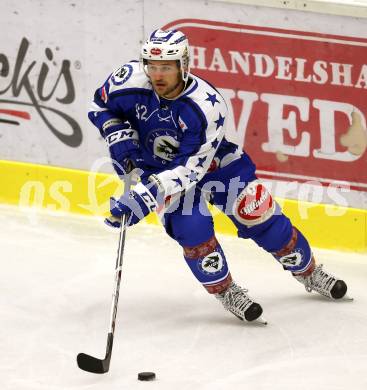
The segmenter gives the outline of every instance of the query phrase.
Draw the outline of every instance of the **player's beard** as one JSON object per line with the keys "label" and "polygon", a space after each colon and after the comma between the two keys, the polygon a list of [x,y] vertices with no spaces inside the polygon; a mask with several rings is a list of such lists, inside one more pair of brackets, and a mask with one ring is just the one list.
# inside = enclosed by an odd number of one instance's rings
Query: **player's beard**
{"label": "player's beard", "polygon": [[[167,90],[162,93],[157,93],[164,98],[171,99],[169,98],[173,98],[179,95],[181,92],[184,86],[181,74],[179,74],[178,73],[176,82],[172,87],[168,87]],[[182,89],[178,91],[178,92],[175,96],[171,97],[169,95],[173,92],[180,87],[181,83],[182,85]]]}
{"label": "player's beard", "polygon": [[[182,81],[183,80],[178,77],[177,83],[172,87],[166,91],[166,92],[163,96],[163,97],[167,97],[169,95],[177,89],[178,89],[178,88],[182,82]],[[177,94],[176,96],[182,91],[180,90]]]}

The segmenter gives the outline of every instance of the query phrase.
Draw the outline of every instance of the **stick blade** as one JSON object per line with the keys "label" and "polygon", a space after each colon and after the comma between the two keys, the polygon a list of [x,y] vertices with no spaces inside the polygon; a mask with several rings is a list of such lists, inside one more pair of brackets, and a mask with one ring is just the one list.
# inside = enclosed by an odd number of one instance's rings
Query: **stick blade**
{"label": "stick blade", "polygon": [[83,353],[79,353],[77,356],[77,363],[79,368],[90,373],[103,374],[109,371],[110,359],[107,358],[102,360],[103,359],[98,359],[94,357]]}

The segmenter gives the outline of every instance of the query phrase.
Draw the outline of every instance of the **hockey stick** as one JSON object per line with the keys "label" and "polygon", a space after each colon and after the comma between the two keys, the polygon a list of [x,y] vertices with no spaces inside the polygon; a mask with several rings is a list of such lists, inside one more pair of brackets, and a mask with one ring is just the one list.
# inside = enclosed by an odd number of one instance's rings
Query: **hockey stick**
{"label": "hockey stick", "polygon": [[[121,219],[121,225],[120,230],[118,251],[115,269],[115,277],[114,292],[113,292],[110,318],[110,322],[107,340],[106,353],[104,359],[99,359],[84,353],[79,353],[77,356],[77,363],[80,369],[91,373],[102,374],[108,372],[111,360],[116,318],[118,303],[122,269],[124,248],[125,244],[126,232],[127,215],[123,215]],[[128,192],[130,188],[130,181],[128,177],[125,183],[125,192]]]}

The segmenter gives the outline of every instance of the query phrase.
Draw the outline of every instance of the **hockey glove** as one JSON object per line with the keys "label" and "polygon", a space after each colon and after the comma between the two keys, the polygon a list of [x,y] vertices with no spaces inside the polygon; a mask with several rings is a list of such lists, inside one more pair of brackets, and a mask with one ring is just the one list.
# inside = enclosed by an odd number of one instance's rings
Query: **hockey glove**
{"label": "hockey glove", "polygon": [[157,187],[151,184],[150,183],[149,188],[141,183],[138,183],[133,191],[132,189],[128,194],[125,194],[118,200],[111,198],[110,207],[111,216],[105,219],[106,224],[112,227],[119,228],[121,223],[121,218],[123,215],[127,215],[127,226],[131,226],[137,224],[142,219],[157,208],[158,204],[157,199]]}
{"label": "hockey glove", "polygon": [[[138,168],[138,169],[142,169],[144,165],[144,161],[143,159],[138,152],[132,152],[130,155],[122,160],[117,161],[116,159],[112,158],[112,162],[115,170],[116,172],[120,177],[130,173],[135,169]],[[111,157],[112,157],[113,152],[110,151]]]}
{"label": "hockey glove", "polygon": [[131,128],[128,122],[125,122],[118,125],[108,127],[103,134],[108,146],[113,166],[116,172],[120,176],[129,173],[136,167],[141,167],[143,160],[141,157],[138,133],[137,131]]}

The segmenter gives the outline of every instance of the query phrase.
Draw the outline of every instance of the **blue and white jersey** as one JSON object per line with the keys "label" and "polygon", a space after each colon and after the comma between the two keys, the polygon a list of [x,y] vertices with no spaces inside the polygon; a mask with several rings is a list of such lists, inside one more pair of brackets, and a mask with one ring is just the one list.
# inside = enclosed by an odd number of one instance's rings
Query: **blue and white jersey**
{"label": "blue and white jersey", "polygon": [[89,118],[97,126],[104,137],[106,131],[110,126],[114,126],[128,122],[134,131],[134,138],[140,145],[141,156],[145,163],[144,168],[150,173],[150,177],[167,196],[189,189],[200,181],[208,171],[210,167],[222,168],[241,156],[238,146],[227,141],[224,136],[227,113],[227,106],[221,94],[211,85],[198,77],[191,75],[186,88],[177,98],[170,100],[159,97],[154,91],[149,79],[137,61],[132,61],[122,66],[110,75],[102,87],[95,92],[93,108],[89,113]]}

